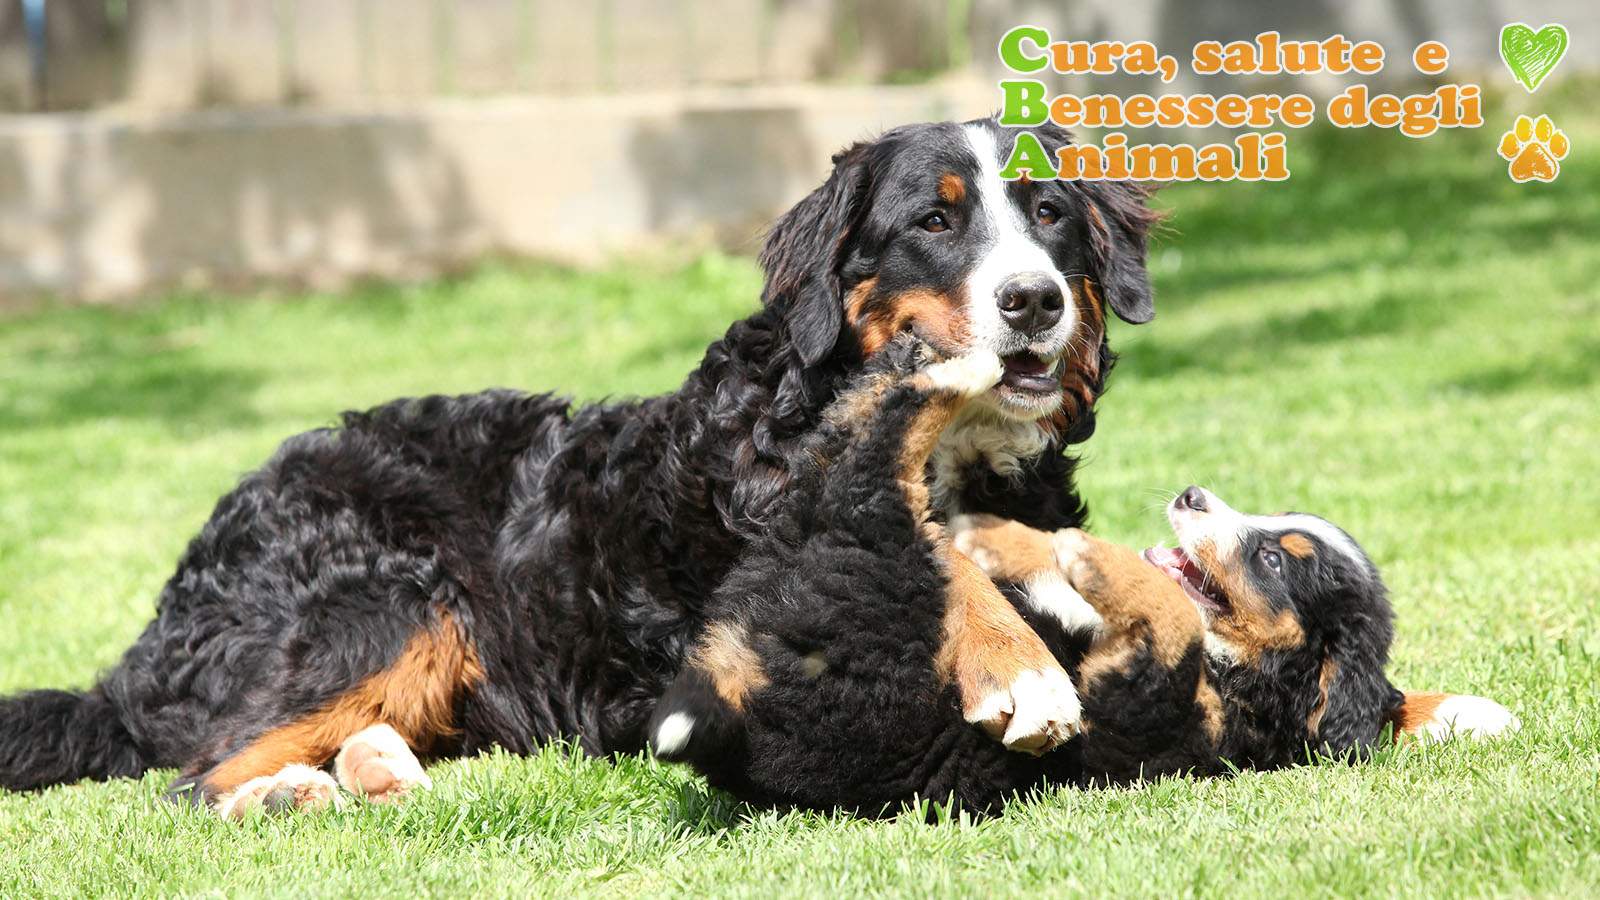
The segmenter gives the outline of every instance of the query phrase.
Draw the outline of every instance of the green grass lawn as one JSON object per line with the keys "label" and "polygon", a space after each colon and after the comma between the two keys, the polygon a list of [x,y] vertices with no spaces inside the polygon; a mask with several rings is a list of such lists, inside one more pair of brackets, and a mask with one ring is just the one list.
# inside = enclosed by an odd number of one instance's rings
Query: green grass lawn
{"label": "green grass lawn", "polygon": [[[1403,686],[1489,694],[1521,715],[1523,732],[1498,744],[1401,747],[1362,767],[1327,766],[1209,781],[1177,778],[1129,790],[1060,791],[990,822],[925,825],[916,814],[885,823],[745,810],[681,770],[641,758],[594,762],[555,748],[529,760],[498,756],[436,766],[437,789],[408,806],[224,824],[158,800],[171,774],[0,797],[0,894],[456,895],[897,893],[1178,895],[1485,894],[1592,895],[1600,883],[1600,161],[1600,117],[1570,100],[1556,117],[1575,147],[1555,185],[1512,185],[1496,156],[1496,128],[1415,141],[1392,134],[1295,133],[1288,184],[1174,187],[1162,199],[1176,213],[1150,259],[1160,296],[1155,324],[1113,331],[1122,358],[1082,475],[1101,534],[1142,545],[1167,538],[1158,507],[1169,491],[1198,480],[1244,509],[1317,511],[1348,527],[1385,570],[1399,616],[1391,678]],[[584,399],[670,390],[729,321],[751,308],[760,280],[749,260],[712,256],[678,268],[636,264],[590,275],[543,267],[492,266],[459,280],[325,296],[161,299],[126,310],[49,308],[0,320],[0,693],[42,685],[85,685],[135,637],[180,550],[220,494],[287,435],[397,395],[510,386],[565,389]],[[1491,104],[1491,127],[1511,112]]]}

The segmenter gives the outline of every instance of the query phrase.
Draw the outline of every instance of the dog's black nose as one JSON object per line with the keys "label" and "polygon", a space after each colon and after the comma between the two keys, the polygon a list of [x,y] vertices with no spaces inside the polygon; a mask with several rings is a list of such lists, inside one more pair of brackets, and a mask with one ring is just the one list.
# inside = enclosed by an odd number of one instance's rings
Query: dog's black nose
{"label": "dog's black nose", "polygon": [[1198,486],[1191,485],[1178,496],[1174,504],[1180,508],[1186,508],[1196,512],[1202,512],[1206,511],[1205,491]]}
{"label": "dog's black nose", "polygon": [[997,302],[1003,319],[1014,328],[1029,336],[1036,335],[1049,329],[1059,322],[1063,315],[1064,299],[1062,292],[1053,279],[1040,271],[1013,276],[1002,284],[997,293]]}

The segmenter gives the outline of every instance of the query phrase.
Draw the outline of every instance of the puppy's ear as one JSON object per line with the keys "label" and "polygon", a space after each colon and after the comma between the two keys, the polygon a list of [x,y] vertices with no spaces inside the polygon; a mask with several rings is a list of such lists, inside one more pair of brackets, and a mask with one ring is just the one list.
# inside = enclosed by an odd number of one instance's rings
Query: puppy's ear
{"label": "puppy's ear", "polygon": [[1453,737],[1484,739],[1514,732],[1520,728],[1520,721],[1510,710],[1496,702],[1484,697],[1433,692],[1405,692],[1388,715],[1396,736],[1404,735],[1424,739],[1446,739]]}
{"label": "puppy's ear", "polygon": [[1146,249],[1149,232],[1162,215],[1148,207],[1147,200],[1155,188],[1138,183],[1111,181],[1077,182],[1085,197],[1090,241],[1090,271],[1107,303],[1119,318],[1133,324],[1146,323],[1154,317],[1153,293],[1146,266]]}
{"label": "puppy's ear", "polygon": [[1323,751],[1333,756],[1343,756],[1353,751],[1359,756],[1364,754],[1378,741],[1390,713],[1402,700],[1402,694],[1392,686],[1382,674],[1381,664],[1353,663],[1349,660],[1340,661],[1335,657],[1335,663],[1324,667],[1324,672],[1331,672],[1331,681],[1326,683],[1322,717],[1316,731],[1314,743],[1320,744]]}
{"label": "puppy's ear", "polygon": [[763,304],[784,312],[789,337],[803,365],[810,367],[824,359],[836,346],[843,322],[843,292],[839,273],[851,243],[867,185],[865,160],[867,144],[856,144],[834,156],[834,169],[827,181],[782,216],[770,231],[760,256],[766,277]]}

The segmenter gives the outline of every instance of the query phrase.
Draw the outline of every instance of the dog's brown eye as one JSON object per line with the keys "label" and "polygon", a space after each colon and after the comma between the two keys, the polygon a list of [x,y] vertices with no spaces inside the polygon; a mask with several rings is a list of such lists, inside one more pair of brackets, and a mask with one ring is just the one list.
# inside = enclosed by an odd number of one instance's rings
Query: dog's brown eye
{"label": "dog's brown eye", "polygon": [[948,230],[948,223],[942,214],[938,213],[933,213],[924,218],[919,224],[925,230],[931,233],[939,233]]}
{"label": "dog's brown eye", "polygon": [[1056,208],[1050,204],[1046,203],[1041,203],[1036,210],[1036,217],[1041,224],[1048,225],[1052,225],[1056,223],[1059,218],[1059,214]]}
{"label": "dog's brown eye", "polygon": [[1270,569],[1275,572],[1281,571],[1282,563],[1281,555],[1277,552],[1269,549],[1263,549],[1260,554],[1263,563]]}

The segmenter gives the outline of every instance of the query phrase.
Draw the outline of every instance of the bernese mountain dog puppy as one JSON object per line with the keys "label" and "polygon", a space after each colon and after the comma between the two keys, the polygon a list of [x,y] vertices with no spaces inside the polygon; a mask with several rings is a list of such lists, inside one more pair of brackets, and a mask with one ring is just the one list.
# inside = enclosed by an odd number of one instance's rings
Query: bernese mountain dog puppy
{"label": "bernese mountain dog puppy", "polygon": [[[265,796],[315,806],[331,789],[320,769],[342,753],[377,782],[419,783],[408,757],[469,755],[495,745],[522,753],[563,737],[596,754],[641,750],[650,713],[705,625],[705,603],[770,527],[828,403],[896,335],[911,332],[948,357],[981,350],[1001,360],[1002,374],[954,423],[933,453],[932,515],[991,513],[1052,531],[1084,522],[1067,449],[1093,432],[1093,405],[1113,360],[1104,335],[1107,311],[1137,324],[1154,314],[1144,259],[1152,213],[1142,187],[1118,182],[1004,181],[997,174],[1015,133],[990,120],[905,126],[837,154],[831,177],[778,221],[760,254],[766,278],[761,307],[715,342],[678,391],[648,399],[575,408],[566,398],[504,391],[407,399],[344,416],[340,425],[295,436],[219,501],[160,594],[154,618],[117,665],[86,690],[39,690],[0,700],[0,787],[17,790],[180,767],[179,791],[221,809],[240,811]],[[1063,668],[1011,605],[984,591],[951,611],[951,636],[927,652],[949,665],[965,713],[1017,748],[1040,749],[1066,737],[1080,712]],[[1070,136],[1045,126],[1034,131],[1052,152]]]}
{"label": "bernese mountain dog puppy", "polygon": [[[971,812],[992,813],[1011,797],[1048,784],[1114,783],[1184,772],[1221,775],[1230,767],[1277,768],[1324,754],[1364,756],[1389,727],[1417,733],[1439,724],[1437,695],[1405,696],[1383,674],[1392,637],[1392,614],[1383,583],[1370,559],[1344,531],[1311,515],[1244,516],[1198,486],[1183,491],[1167,510],[1179,547],[1137,553],[1070,528],[1050,531],[983,514],[943,524],[933,513],[923,471],[945,428],[1002,374],[1000,360],[982,351],[918,368],[919,351],[894,347],[886,366],[841,397],[830,420],[839,427],[820,436],[813,469],[796,479],[772,516],[772,527],[724,582],[713,600],[709,623],[651,721],[650,741],[658,756],[691,762],[711,783],[755,804],[892,814],[913,799],[952,800]],[[1033,755],[1007,752],[963,716],[943,645],[951,629],[952,596],[996,591],[995,582],[1010,586],[1012,599],[1078,683],[1084,711],[1082,733],[1058,750]],[[1485,729],[1490,706],[1510,716],[1490,701],[1478,701],[1473,727]]]}

